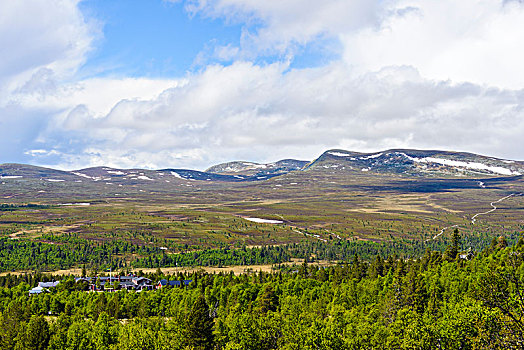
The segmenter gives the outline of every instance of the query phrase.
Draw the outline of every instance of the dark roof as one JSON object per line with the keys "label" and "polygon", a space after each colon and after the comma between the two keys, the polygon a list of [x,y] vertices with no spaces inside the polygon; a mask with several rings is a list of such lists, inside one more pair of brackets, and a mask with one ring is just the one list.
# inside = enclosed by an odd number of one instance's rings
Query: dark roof
{"label": "dark roof", "polygon": [[[181,286],[181,281],[179,280],[169,280],[163,279],[159,281],[159,284],[162,286]],[[188,284],[192,282],[192,280],[184,280],[183,282],[185,286],[190,285]]]}
{"label": "dark roof", "polygon": [[144,277],[132,276],[100,276],[96,277],[76,277],[75,280],[77,282],[85,281],[89,282],[93,282],[93,283],[99,280],[102,282],[108,281],[110,280],[111,282],[115,281],[126,282],[130,282],[135,280],[142,281],[150,281],[150,280]]}
{"label": "dark roof", "polygon": [[89,282],[91,279],[91,277],[77,277],[76,279],[75,277],[75,282],[84,282],[82,281]]}

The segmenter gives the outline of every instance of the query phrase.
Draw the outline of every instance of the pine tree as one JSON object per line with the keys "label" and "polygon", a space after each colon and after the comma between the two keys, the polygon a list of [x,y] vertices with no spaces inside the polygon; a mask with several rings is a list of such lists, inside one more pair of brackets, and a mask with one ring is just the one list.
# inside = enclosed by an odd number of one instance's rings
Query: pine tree
{"label": "pine tree", "polygon": [[370,271],[369,273],[370,277],[375,278],[379,276],[384,276],[384,264],[383,260],[380,255],[377,255],[375,259],[372,264],[371,264],[369,269]]}
{"label": "pine tree", "polygon": [[278,306],[279,300],[272,286],[268,285],[264,290],[259,300],[259,307],[261,314],[265,314],[269,311],[276,311]]}
{"label": "pine tree", "polygon": [[209,314],[209,308],[205,300],[204,296],[200,295],[193,306],[188,317],[188,336],[190,345],[199,350],[204,350],[213,349],[214,345],[213,325],[214,325],[213,319]]}
{"label": "pine tree", "polygon": [[33,316],[28,323],[23,339],[24,349],[28,349],[41,350],[47,349],[48,344],[50,339],[50,334],[49,327],[48,323],[43,316]]}
{"label": "pine tree", "polygon": [[451,245],[450,245],[446,248],[445,255],[448,260],[452,260],[456,259],[457,256],[459,251],[460,243],[460,236],[458,228],[455,228],[452,235],[452,240]]}
{"label": "pine tree", "polygon": [[21,330],[21,324],[25,321],[26,317],[24,314],[24,310],[21,304],[17,301],[12,301],[8,306],[6,310],[0,316],[0,321],[1,325],[0,330],[0,348],[8,350],[14,348],[15,339]]}
{"label": "pine tree", "polygon": [[455,257],[457,253],[458,254],[460,246],[460,236],[458,228],[455,228],[453,232],[452,239],[452,246],[455,252]]}

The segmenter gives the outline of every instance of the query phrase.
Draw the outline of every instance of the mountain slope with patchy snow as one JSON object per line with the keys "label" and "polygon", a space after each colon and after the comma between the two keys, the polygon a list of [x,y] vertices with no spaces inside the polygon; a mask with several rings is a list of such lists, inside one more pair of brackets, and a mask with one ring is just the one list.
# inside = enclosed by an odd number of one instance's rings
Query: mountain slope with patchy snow
{"label": "mountain slope with patchy snow", "polygon": [[304,161],[292,159],[286,159],[275,162],[263,164],[259,163],[244,161],[236,161],[219,164],[211,167],[206,170],[206,172],[211,173],[222,174],[237,175],[260,176],[286,173],[292,171],[299,170],[309,163],[308,161]]}
{"label": "mountain slope with patchy snow", "polygon": [[391,173],[424,176],[516,176],[524,174],[524,162],[494,158],[470,153],[427,150],[392,149],[386,151],[371,153],[363,153],[340,150],[328,150],[308,166],[308,169],[350,170],[364,172]]}

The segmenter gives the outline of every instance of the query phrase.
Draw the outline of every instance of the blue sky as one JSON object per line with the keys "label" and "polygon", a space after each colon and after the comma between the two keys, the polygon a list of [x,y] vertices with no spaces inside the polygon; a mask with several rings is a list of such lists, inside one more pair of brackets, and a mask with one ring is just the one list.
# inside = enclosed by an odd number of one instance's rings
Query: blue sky
{"label": "blue sky", "polygon": [[111,1],[101,0],[87,0],[80,3],[80,9],[85,16],[102,22],[103,34],[93,52],[89,54],[87,63],[81,69],[80,74],[91,75],[113,75],[139,77],[178,77],[199,68],[196,58],[206,47],[231,43],[238,43],[242,27],[238,24],[227,23],[222,19],[203,18],[199,15],[190,16],[184,8],[184,4],[180,2],[175,3],[162,1],[120,0]]}
{"label": "blue sky", "polygon": [[[105,76],[112,75],[132,77],[171,78],[180,77],[189,72],[197,71],[212,63],[231,64],[232,60],[213,57],[214,48],[228,45],[239,46],[243,32],[255,32],[261,24],[255,20],[248,23],[244,23],[219,17],[214,17],[199,13],[189,13],[184,2],[169,2],[161,0],[142,1],[138,0],[117,0],[113,1],[93,0],[85,0],[79,4],[80,11],[90,19],[101,22],[103,33],[97,42],[95,49],[89,54],[86,64],[81,67],[79,74],[85,76]],[[266,53],[251,59],[258,64],[269,64],[276,61],[289,61],[290,69],[313,67],[324,65],[337,58],[338,44],[333,38],[321,37],[306,43],[298,43],[294,45],[292,58],[284,53]]]}
{"label": "blue sky", "polygon": [[321,2],[306,0],[268,1],[244,0],[21,0],[0,2],[0,82],[0,163],[19,162],[69,169],[97,166],[164,168],[179,167],[203,169],[220,162],[236,160],[267,162],[285,158],[313,159],[329,147],[359,151],[377,151],[389,148],[424,148],[466,151],[521,160],[524,149],[524,70],[521,65],[524,60],[524,5],[521,1],[431,0],[326,0]]}

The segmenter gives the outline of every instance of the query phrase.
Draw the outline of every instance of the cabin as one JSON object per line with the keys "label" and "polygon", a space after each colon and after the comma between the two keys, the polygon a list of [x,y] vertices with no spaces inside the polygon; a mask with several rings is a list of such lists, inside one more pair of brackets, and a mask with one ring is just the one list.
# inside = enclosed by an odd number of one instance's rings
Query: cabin
{"label": "cabin", "polygon": [[51,282],[39,282],[38,285],[30,290],[29,291],[29,295],[33,295],[40,294],[44,292],[48,292],[49,290],[49,288],[53,288],[57,286],[60,282],[61,281],[55,281]]}

